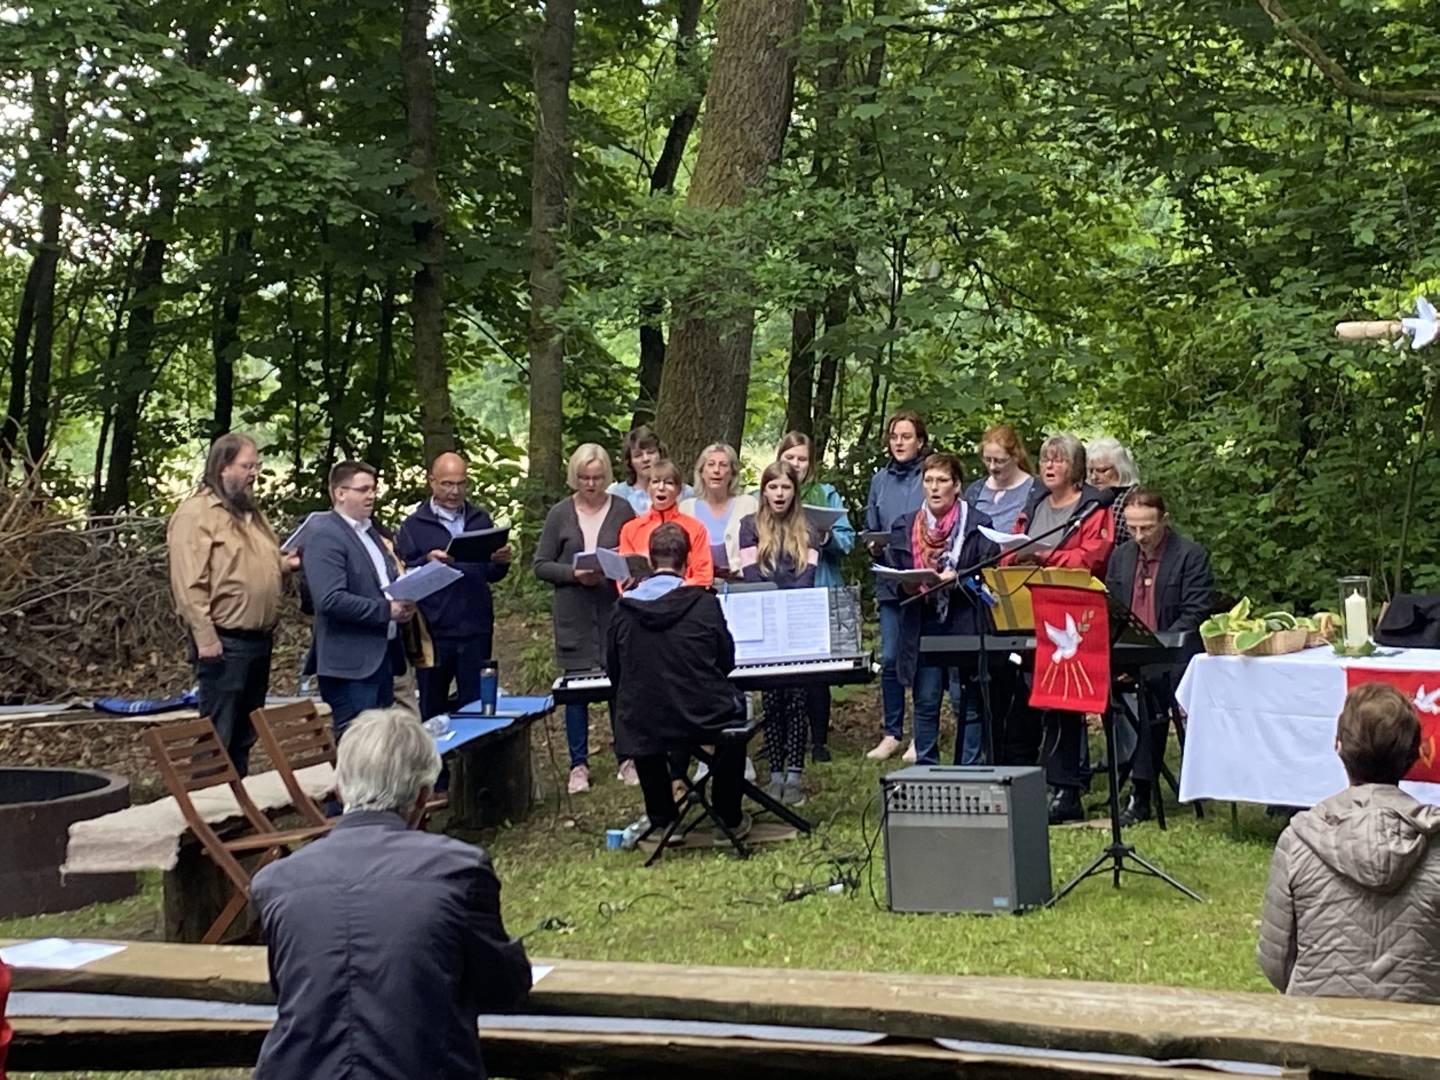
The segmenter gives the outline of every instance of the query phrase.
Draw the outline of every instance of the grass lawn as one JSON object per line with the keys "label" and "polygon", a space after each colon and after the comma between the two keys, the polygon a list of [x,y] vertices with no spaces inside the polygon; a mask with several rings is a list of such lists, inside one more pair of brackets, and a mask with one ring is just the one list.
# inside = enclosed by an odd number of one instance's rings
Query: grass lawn
{"label": "grass lawn", "polygon": [[[837,699],[834,763],[807,767],[806,785],[812,792],[802,814],[821,824],[809,838],[759,848],[746,862],[717,851],[675,851],[646,871],[641,852],[606,852],[604,829],[627,824],[640,810],[640,793],[616,781],[609,753],[593,758],[595,790],[572,799],[564,794],[564,739],[560,716],[551,717],[548,732],[536,731],[537,772],[547,796],[526,824],[482,837],[502,879],[505,922],[535,956],[679,963],[1063,978],[1267,991],[1254,959],[1256,927],[1271,851],[1282,824],[1255,807],[1241,807],[1239,839],[1232,837],[1228,805],[1212,804],[1202,822],[1187,808],[1172,808],[1167,832],[1148,822],[1125,835],[1144,855],[1208,899],[1199,905],[1160,882],[1129,874],[1118,891],[1107,876],[1093,877],[1053,909],[1019,916],[898,915],[884,911],[883,851],[879,847],[859,889],[784,902],[781,897],[798,883],[830,881],[836,856],[863,856],[877,826],[875,798],[881,774],[901,764],[867,762],[874,689]],[[159,880],[150,875],[138,897],[65,914],[0,922],[0,936],[73,935],[156,938],[160,922]],[[1050,830],[1053,877],[1058,887],[1107,843],[1106,828],[1068,827]],[[1103,793],[1103,776],[1089,797],[1097,805]],[[185,1073],[196,1079],[245,1073]]]}

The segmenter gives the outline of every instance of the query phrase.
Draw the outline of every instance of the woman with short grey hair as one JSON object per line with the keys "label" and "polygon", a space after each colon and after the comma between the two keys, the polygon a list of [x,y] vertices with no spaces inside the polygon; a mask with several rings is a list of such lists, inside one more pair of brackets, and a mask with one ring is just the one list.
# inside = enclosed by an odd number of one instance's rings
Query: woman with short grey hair
{"label": "woman with short grey hair", "polygon": [[[1026,506],[1018,518],[1015,531],[1035,537],[1051,534],[1046,539],[1022,547],[1003,558],[1002,565],[1033,565],[1038,567],[1083,569],[1103,582],[1114,541],[1114,516],[1108,507],[1099,506],[1101,491],[1085,483],[1087,460],[1084,445],[1072,434],[1059,434],[1047,438],[1040,448],[1038,480]],[[1052,790],[1049,814],[1052,825],[1084,817],[1080,796],[1082,786],[1081,763],[1085,732],[1081,713],[1053,710],[1041,714],[1025,707],[1007,729],[1004,761],[1008,764],[1033,764],[1038,758],[1044,733],[1046,778]]]}
{"label": "woman with short grey hair", "polygon": [[1087,447],[1087,478],[1090,485],[1100,490],[1113,489],[1117,493],[1112,507],[1116,530],[1115,547],[1131,539],[1123,511],[1128,496],[1140,483],[1140,475],[1130,451],[1116,439],[1106,436],[1091,441]]}
{"label": "woman with short grey hair", "polygon": [[420,819],[441,772],[441,758],[432,735],[406,709],[393,707],[364,711],[347,728],[339,743],[335,778],[345,813],[378,811],[399,813],[412,826]]}
{"label": "woman with short grey hair", "polygon": [[[621,527],[635,515],[627,499],[606,493],[613,476],[610,456],[601,445],[590,443],[580,445],[571,455],[566,477],[574,494],[558,501],[548,512],[535,552],[533,566],[536,577],[555,586],[552,616],[556,663],[566,673],[593,671],[602,668],[605,636],[617,594],[599,570],[576,570],[573,561],[578,553],[618,548]],[[570,764],[568,793],[577,794],[590,790],[588,763],[588,706],[573,701],[565,706],[565,722]]]}

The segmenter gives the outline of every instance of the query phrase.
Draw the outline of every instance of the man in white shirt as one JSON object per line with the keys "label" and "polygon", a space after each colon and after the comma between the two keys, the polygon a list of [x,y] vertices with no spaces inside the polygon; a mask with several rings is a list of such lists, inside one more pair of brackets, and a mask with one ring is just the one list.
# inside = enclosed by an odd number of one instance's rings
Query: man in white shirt
{"label": "man in white shirt", "polygon": [[315,611],[313,653],[322,698],[330,705],[337,739],[351,719],[365,710],[389,706],[393,701],[395,674],[405,671],[405,660],[396,625],[413,619],[416,607],[411,602],[390,600],[383,591],[398,575],[398,567],[371,520],[377,489],[376,469],[364,462],[344,461],[332,468],[329,479],[333,513],[319,520],[305,545],[302,564]]}

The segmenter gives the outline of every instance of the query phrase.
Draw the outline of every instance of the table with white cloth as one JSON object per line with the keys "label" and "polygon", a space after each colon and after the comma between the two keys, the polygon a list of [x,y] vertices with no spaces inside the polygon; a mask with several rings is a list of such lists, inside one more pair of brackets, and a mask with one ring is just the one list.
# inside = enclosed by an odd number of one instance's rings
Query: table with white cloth
{"label": "table with white cloth", "polygon": [[[1336,723],[1347,692],[1346,667],[1435,672],[1440,687],[1440,649],[1388,649],[1370,657],[1340,657],[1328,646],[1282,656],[1259,657],[1199,655],[1191,660],[1175,695],[1188,720],[1180,789],[1181,801],[1208,799],[1308,807],[1347,787],[1347,777],[1335,749]],[[1422,802],[1440,804],[1440,784],[1403,782],[1401,786]]]}

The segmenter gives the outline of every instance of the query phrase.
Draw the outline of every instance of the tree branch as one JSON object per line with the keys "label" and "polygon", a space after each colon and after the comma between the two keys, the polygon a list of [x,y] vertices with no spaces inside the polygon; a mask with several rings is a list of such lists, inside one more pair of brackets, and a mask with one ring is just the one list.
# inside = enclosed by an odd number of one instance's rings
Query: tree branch
{"label": "tree branch", "polygon": [[1369,86],[1352,78],[1337,61],[1328,55],[1319,43],[1299,26],[1278,0],[1258,0],[1259,5],[1271,19],[1275,25],[1315,66],[1337,89],[1347,96],[1370,104],[1402,107],[1420,105],[1440,106],[1440,90],[1416,89],[1382,89]]}

